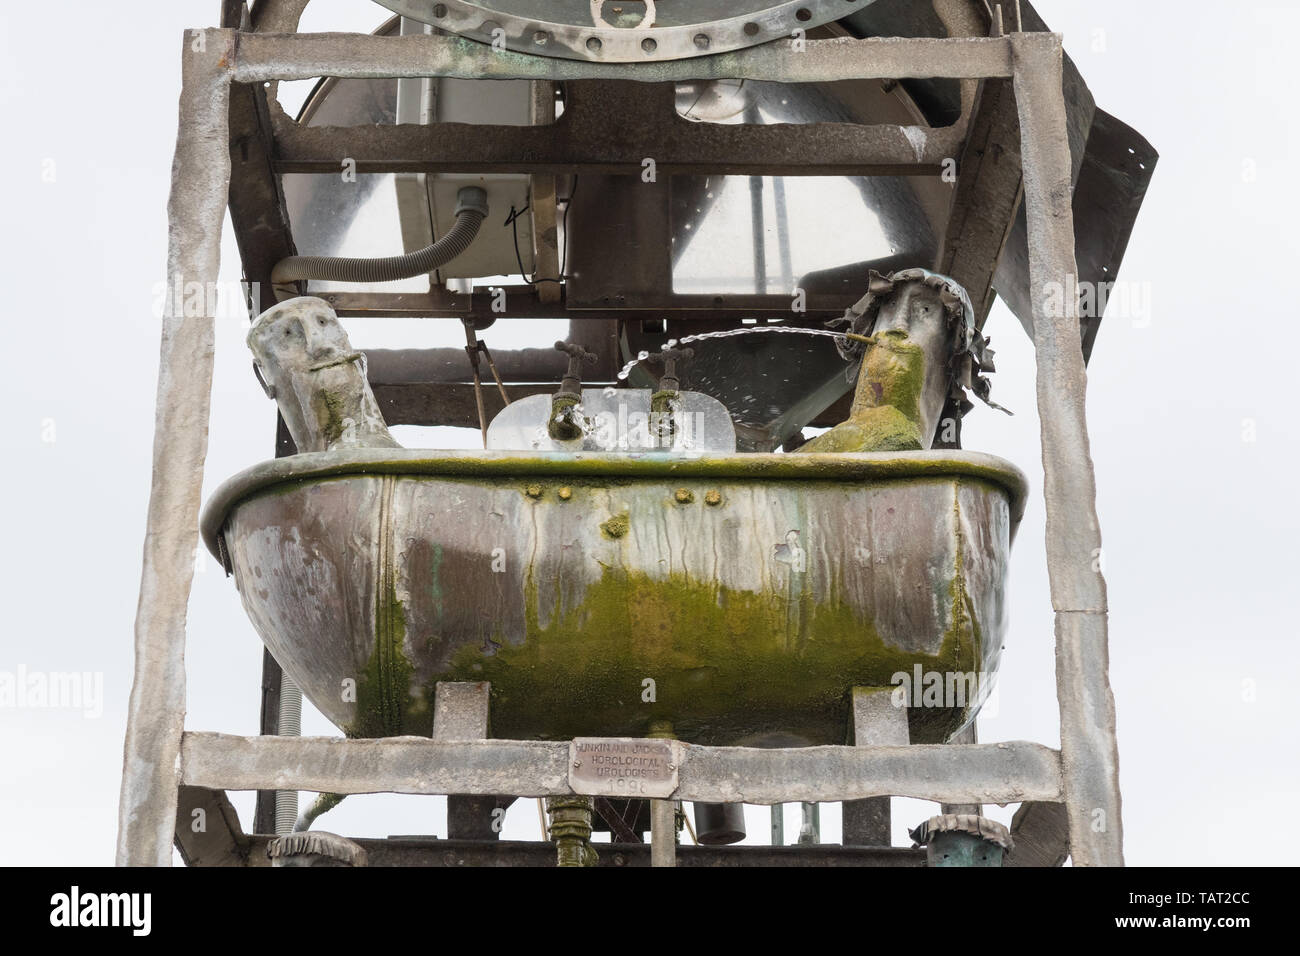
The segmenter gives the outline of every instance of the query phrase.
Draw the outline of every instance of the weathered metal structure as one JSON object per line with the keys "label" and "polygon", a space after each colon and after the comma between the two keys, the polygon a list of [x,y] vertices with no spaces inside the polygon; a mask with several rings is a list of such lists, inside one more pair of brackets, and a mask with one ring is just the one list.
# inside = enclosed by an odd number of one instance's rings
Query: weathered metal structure
{"label": "weathered metal structure", "polygon": [[[1134,132],[1096,108],[1056,36],[1026,7],[953,0],[919,2],[747,3],[679,24],[652,3],[629,3],[591,23],[600,3],[529,19],[530,3],[384,2],[402,16],[373,35],[295,34],[306,0],[224,3],[221,27],[187,33],[170,215],[169,310],[164,319],[154,463],[121,802],[118,862],[168,864],[174,840],[191,863],[265,863],[276,790],[449,794],[451,841],[366,841],[337,855],[375,865],[540,862],[550,844],[501,844],[484,824],[490,810],[520,796],[553,798],[552,835],[563,856],[583,841],[580,799],[634,795],[606,789],[587,754],[634,752],[654,767],[635,794],[649,801],[652,848],[637,846],[640,819],[608,819],[619,845],[602,865],[641,862],[921,865],[923,852],[888,846],[888,796],[941,802],[956,842],[984,831],[979,804],[1022,802],[1008,863],[1122,863],[1114,710],[1107,677],[1105,589],[1085,418],[1085,370],[1099,318],[1081,319],[1073,289],[1114,279],[1156,155]],[[615,386],[621,361],[690,331],[728,329],[748,320],[818,326],[855,303],[870,270],[923,265],[961,283],[981,325],[998,293],[1034,337],[1062,744],[974,743],[971,708],[922,712],[890,706],[887,673],[912,664],[993,671],[1001,644],[1001,579],[1026,485],[1012,465],[963,450],[951,426],[926,451],[825,456],[773,454],[804,428],[842,421],[852,385],[834,355],[769,343],[694,357],[690,370],[732,412],[739,455],[695,459],[352,450],[297,454],[282,420],[276,458],[226,483],[205,512],[203,537],[238,579],[247,611],[267,645],[262,736],[244,738],[184,729],[184,642],[211,390],[214,316],[184,314],[185,288],[217,282],[220,229],[229,209],[248,282],[268,295],[299,248],[338,254],[302,227],[356,216],[309,182],[338,174],[341,161],[361,175],[421,176],[435,233],[457,175],[488,177],[489,204],[524,189],[530,216],[521,243],[515,202],[508,218],[524,284],[482,289],[438,273],[416,292],[312,287],[339,315],[460,319],[469,348],[366,353],[368,380],[388,425],[485,423],[504,403],[480,382],[481,357],[513,398],[553,391],[567,364],[559,351],[484,351],[476,335],[501,319],[569,318],[571,340],[595,356],[597,384]],[[878,254],[796,276],[784,261],[772,294],[762,233],[763,182],[850,176],[889,240]],[[845,802],[845,847],[674,847],[673,800],[708,804]],[[714,177],[747,177],[754,197],[753,291],[683,291],[682,249],[716,197]],[[427,85],[414,123],[409,95],[348,97],[344,81],[528,81],[525,123],[440,120]],[[330,689],[371,665],[369,645],[351,646],[358,621],[411,653],[418,704],[376,697],[333,700]],[[505,575],[464,569],[446,581],[461,603],[418,594],[446,551],[469,552],[457,515],[495,516]],[[275,737],[280,666],[310,658],[293,676],[351,739]],[[620,562],[640,576],[557,630],[566,597],[536,591],[537,575],[590,595],[609,584],[594,568]],[[654,672],[681,703],[669,712],[605,707],[618,693],[599,682],[635,680]],[[806,568],[786,540],[787,586],[758,570],[790,527],[806,528],[824,560]],[[360,595],[355,609],[322,613],[312,561],[348,572]],[[296,122],[278,107],[277,81],[325,78]],[[866,619],[881,639],[882,658],[827,651]],[[935,579],[953,600],[906,600],[903,585],[932,565],[956,569]],[[256,835],[244,836],[223,790],[260,790]],[[711,122],[682,114],[686,101],[731,97],[741,122]],[[835,89],[848,105],[840,117],[780,92]],[[637,642],[627,607],[658,608],[656,646]],[[737,629],[787,636],[779,651],[726,643]],[[526,670],[495,651],[502,634],[535,653]],[[561,527],[590,562],[542,551]],[[810,645],[794,692],[770,678]],[[890,556],[882,571],[851,572],[862,551]],[[402,221],[407,249],[425,245],[429,225]],[[301,533],[305,557],[287,561],[278,542]],[[717,589],[762,600],[718,609]],[[182,825],[201,806],[211,822],[203,835]],[[419,650],[408,633],[451,635]],[[710,599],[691,603],[689,589],[708,579]],[[355,111],[357,99],[389,115],[386,122]],[[564,698],[595,700],[575,718]],[[851,626],[817,614],[846,607]],[[655,576],[673,554],[677,577]],[[268,570],[277,586],[248,586]],[[720,547],[737,558],[719,571]]]}

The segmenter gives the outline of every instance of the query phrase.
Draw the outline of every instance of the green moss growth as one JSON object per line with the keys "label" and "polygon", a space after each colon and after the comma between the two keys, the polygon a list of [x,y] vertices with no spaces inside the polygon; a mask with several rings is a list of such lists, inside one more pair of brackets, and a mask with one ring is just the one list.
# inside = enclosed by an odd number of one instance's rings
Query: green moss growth
{"label": "green moss growth", "polygon": [[867,408],[800,447],[799,452],[818,453],[841,453],[921,450],[922,445],[919,425],[894,406]]}
{"label": "green moss growth", "polygon": [[921,347],[907,340],[905,334],[883,333],[873,340],[863,361],[849,418],[801,447],[798,451],[813,453],[883,452],[921,450],[924,446],[924,437],[921,433],[921,402],[924,385],[925,357]]}
{"label": "green moss growth", "polygon": [[579,439],[584,433],[576,411],[581,399],[577,395],[557,394],[552,398],[551,413],[548,423],[548,433],[553,440],[564,441]]}
{"label": "green moss growth", "polygon": [[[955,616],[937,654],[906,652],[885,645],[870,621],[839,602],[817,605],[805,593],[740,592],[674,575],[664,579],[608,568],[576,605],[563,606],[561,582],[527,582],[526,639],[516,645],[497,635],[503,646],[487,657],[476,647],[463,647],[442,679],[492,681],[494,733],[499,736],[561,739],[585,733],[645,734],[656,720],[670,720],[681,739],[702,743],[732,743],[758,734],[784,732],[823,742],[841,742],[848,734],[848,693],[853,686],[888,686],[895,672],[911,673],[918,663],[925,671],[974,671],[979,669],[978,641],[971,641],[971,621],[965,613]],[[964,708],[919,708],[910,712],[914,742],[942,741],[964,720]],[[554,588],[558,612],[545,624],[538,619],[539,587]],[[650,700],[646,679],[654,680],[654,701]],[[957,601],[964,592],[959,584],[949,597]],[[792,584],[802,586],[803,574],[792,574]]]}
{"label": "green moss growth", "polygon": [[611,517],[600,525],[601,530],[604,535],[612,539],[616,539],[624,537],[628,532],[630,528],[630,521],[628,513],[624,513]]}
{"label": "green moss growth", "polygon": [[366,738],[406,735],[429,735],[431,714],[426,698],[410,694],[414,668],[405,653],[406,620],[404,609],[390,582],[387,590],[380,595],[376,608],[376,636],[374,649],[357,688],[356,719],[345,731],[348,737]]}
{"label": "green moss growth", "polygon": [[321,423],[322,435],[327,448],[342,436],[344,429],[344,400],[339,394],[328,389],[322,389],[316,394],[315,399],[317,406],[315,410],[317,420]]}

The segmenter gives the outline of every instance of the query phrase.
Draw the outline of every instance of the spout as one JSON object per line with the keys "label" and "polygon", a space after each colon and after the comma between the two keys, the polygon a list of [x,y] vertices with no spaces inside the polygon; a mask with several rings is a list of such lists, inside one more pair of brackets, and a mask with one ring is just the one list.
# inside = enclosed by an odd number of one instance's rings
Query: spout
{"label": "spout", "polygon": [[651,396],[651,432],[658,448],[665,449],[672,448],[679,430],[676,416],[679,410],[680,384],[677,374],[676,362],[693,357],[694,351],[689,348],[665,348],[654,357],[663,362],[664,370],[660,378],[658,390]]}
{"label": "spout", "polygon": [[569,362],[559,390],[552,396],[551,411],[547,425],[548,433],[552,439],[559,441],[569,441],[582,438],[584,432],[577,409],[581,401],[581,365],[595,363],[597,356],[576,344],[557,341],[554,348],[569,355]]}

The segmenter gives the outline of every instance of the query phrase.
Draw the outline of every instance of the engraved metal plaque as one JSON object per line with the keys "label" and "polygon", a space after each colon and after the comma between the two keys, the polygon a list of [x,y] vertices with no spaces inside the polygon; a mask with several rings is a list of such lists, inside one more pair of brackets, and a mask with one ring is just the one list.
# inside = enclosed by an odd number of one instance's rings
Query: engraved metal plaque
{"label": "engraved metal plaque", "polygon": [[670,797],[678,788],[678,762],[673,741],[664,739],[617,738],[576,738],[571,742],[569,784],[576,793],[589,795],[664,799]]}

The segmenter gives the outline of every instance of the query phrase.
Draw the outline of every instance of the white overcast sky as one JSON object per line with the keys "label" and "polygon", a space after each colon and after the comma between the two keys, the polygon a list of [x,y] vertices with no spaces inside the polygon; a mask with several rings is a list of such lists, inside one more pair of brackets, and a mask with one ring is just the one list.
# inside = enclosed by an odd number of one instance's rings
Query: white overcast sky
{"label": "white overcast sky", "polygon": [[[1300,673],[1295,552],[1300,428],[1293,408],[1299,308],[1289,282],[1299,258],[1293,41],[1300,31],[1297,5],[1170,0],[1039,0],[1038,11],[1064,40],[1100,105],[1141,131],[1162,155],[1119,277],[1150,296],[1149,312],[1104,321],[1089,370],[1089,412],[1110,598],[1111,676],[1117,705],[1126,855],[1130,864],[1267,863],[1277,856],[1258,824],[1299,796],[1293,677]],[[0,157],[0,267],[3,271],[5,448],[0,670],[102,673],[103,713],[0,707],[0,863],[108,864],[112,859],[149,468],[159,335],[153,300],[166,260],[166,202],[175,133],[182,30],[217,22],[218,0],[153,0],[128,6],[71,0],[57,6],[9,3],[0,8],[0,109],[7,134]],[[986,327],[999,354],[994,397],[1018,413],[1010,420],[979,407],[966,422],[965,445],[1013,460],[1029,475],[1033,490],[1013,555],[1009,625],[995,714],[981,718],[980,739],[1058,742],[1051,613],[1044,565],[1041,472],[1031,346],[1014,319],[999,304]],[[245,734],[257,732],[261,649],[230,582],[205,554],[190,603],[188,727]],[[220,324],[205,498],[223,478],[270,455],[274,414],[249,372],[241,321],[229,317]],[[353,797],[321,823],[350,836],[446,832],[442,798]],[[460,343],[451,323],[348,322],[353,343],[366,348]],[[366,0],[315,0],[304,23],[308,28],[370,30],[388,14]],[[529,801],[510,811],[505,836],[536,839],[537,813]],[[931,812],[929,804],[895,800],[895,841]],[[238,252],[227,227],[220,275],[238,280]],[[750,839],[766,838],[766,812],[750,808]],[[307,713],[304,733],[334,733],[319,715]],[[252,794],[235,794],[245,827],[251,827]],[[824,837],[838,840],[838,812],[825,811]],[[989,810],[1005,822],[1015,808]]]}

